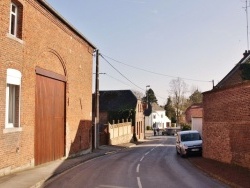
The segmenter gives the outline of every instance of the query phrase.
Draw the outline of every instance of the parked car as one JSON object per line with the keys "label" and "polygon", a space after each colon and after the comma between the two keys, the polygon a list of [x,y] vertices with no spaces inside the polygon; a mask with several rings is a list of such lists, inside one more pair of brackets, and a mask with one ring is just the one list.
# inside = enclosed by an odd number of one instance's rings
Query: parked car
{"label": "parked car", "polygon": [[202,155],[202,139],[200,133],[196,130],[189,130],[187,131],[183,131],[177,132],[176,139],[176,150],[177,154],[181,154],[179,155],[183,157],[193,154],[197,154]]}
{"label": "parked car", "polygon": [[176,127],[177,128],[167,128],[163,130],[162,131],[162,135],[175,135],[179,130],[180,132],[180,128]]}

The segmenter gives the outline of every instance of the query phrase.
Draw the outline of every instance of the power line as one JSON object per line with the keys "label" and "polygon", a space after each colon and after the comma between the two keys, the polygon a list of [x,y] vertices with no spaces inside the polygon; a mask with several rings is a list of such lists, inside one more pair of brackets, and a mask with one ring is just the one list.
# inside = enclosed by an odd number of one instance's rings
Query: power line
{"label": "power line", "polygon": [[[99,53],[100,56],[113,68],[121,75],[127,80],[135,86],[143,91],[144,91],[144,89],[138,86],[131,81],[118,70],[106,59],[102,56],[103,55]],[[124,84],[128,86],[130,86],[120,80],[115,78],[110,75],[106,73],[104,74]],[[155,94],[157,97],[165,100],[167,98],[163,97],[159,96],[160,95]]]}
{"label": "power line", "polygon": [[211,81],[199,80],[187,78],[176,76],[168,75],[164,74],[151,71],[137,67],[130,65],[127,64],[120,61],[114,59],[106,55],[102,54],[104,56],[116,62],[127,66],[133,68],[146,72],[157,75],[164,76],[172,78],[180,78],[184,80],[194,81],[199,82],[213,82]]}
{"label": "power line", "polygon": [[99,55],[114,69],[122,76],[132,84],[138,88],[144,91],[145,90],[134,83],[130,80],[117,69],[105,58],[104,58],[102,54]]}
{"label": "power line", "polygon": [[111,78],[124,84],[125,85],[129,86],[129,87],[131,86],[126,83],[116,78],[115,78],[112,76],[106,73],[107,76]]}

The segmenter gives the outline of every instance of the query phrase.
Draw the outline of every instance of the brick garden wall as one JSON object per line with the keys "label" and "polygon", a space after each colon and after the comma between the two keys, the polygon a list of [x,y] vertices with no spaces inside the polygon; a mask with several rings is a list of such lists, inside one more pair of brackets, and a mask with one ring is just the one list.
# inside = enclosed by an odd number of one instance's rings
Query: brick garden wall
{"label": "brick garden wall", "polygon": [[203,106],[204,110],[203,125],[203,155],[204,157],[220,161],[222,162],[236,164],[245,167],[250,168],[250,100],[250,82],[244,83],[222,89],[210,91],[210,92],[203,93]]}
{"label": "brick garden wall", "polygon": [[[5,174],[16,169],[23,168],[34,165],[34,146],[35,114],[35,81],[36,77],[35,68],[37,66],[50,71],[66,76],[66,135],[65,156],[72,155],[83,150],[91,148],[90,136],[92,116],[92,108],[91,104],[92,98],[92,65],[93,59],[92,54],[94,49],[84,40],[62,23],[52,14],[45,9],[35,0],[21,0],[17,1],[23,6],[23,12],[21,20],[22,25],[19,39],[11,37],[9,33],[10,0],[1,0],[0,3],[0,148],[1,146],[0,155],[1,160],[0,165],[0,175]],[[8,68],[19,70],[22,74],[21,87],[20,125],[22,130],[9,133],[4,133],[5,126],[6,74]],[[86,136],[82,136],[81,131],[86,131]],[[87,125],[87,130],[82,126]]]}

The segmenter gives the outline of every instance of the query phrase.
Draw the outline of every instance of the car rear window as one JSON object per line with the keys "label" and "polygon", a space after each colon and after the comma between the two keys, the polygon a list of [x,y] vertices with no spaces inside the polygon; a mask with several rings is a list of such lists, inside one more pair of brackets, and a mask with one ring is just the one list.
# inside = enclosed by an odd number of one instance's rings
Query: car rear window
{"label": "car rear window", "polygon": [[182,134],[181,137],[181,141],[190,141],[201,140],[201,137],[199,133],[190,133],[186,134]]}

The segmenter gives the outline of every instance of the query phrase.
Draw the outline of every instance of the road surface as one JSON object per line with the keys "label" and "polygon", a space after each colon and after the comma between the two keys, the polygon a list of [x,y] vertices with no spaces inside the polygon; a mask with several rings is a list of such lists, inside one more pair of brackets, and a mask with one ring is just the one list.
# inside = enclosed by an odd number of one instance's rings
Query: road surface
{"label": "road surface", "polygon": [[167,136],[152,136],[144,143],[128,149],[125,149],[119,152],[101,157],[84,163],[70,170],[56,178],[45,187],[48,188],[96,188],[167,188],[165,187],[176,188],[182,187],[189,188],[209,188],[214,187],[218,188],[227,186],[207,176],[191,164],[188,159],[182,158],[176,154],[175,143],[175,137]]}

